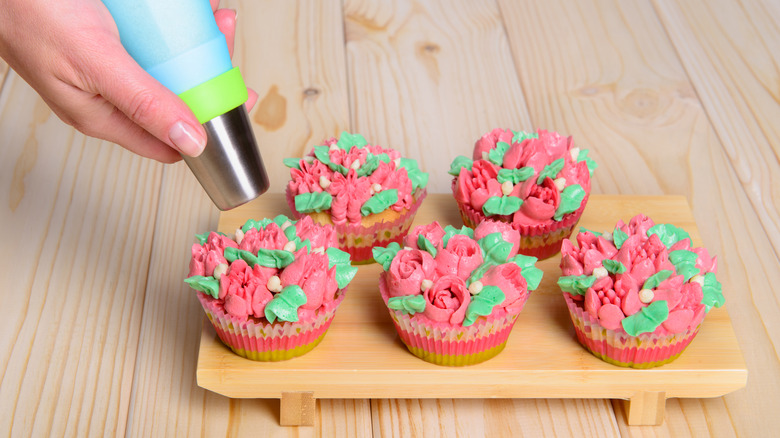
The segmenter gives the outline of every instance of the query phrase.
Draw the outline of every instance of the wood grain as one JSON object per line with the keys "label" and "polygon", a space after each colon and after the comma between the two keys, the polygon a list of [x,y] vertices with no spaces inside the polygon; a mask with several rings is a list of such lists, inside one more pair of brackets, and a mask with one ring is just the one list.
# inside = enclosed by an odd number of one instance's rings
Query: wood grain
{"label": "wood grain", "polygon": [[107,143],[85,137],[59,121],[34,92],[12,72],[0,96],[0,204],[0,218],[4,231],[0,269],[4,317],[0,321],[0,422],[12,436],[45,436],[52,434],[104,436],[125,429],[148,265],[162,166]]}
{"label": "wood grain", "polygon": [[[685,411],[705,411],[709,430],[736,430],[744,436],[760,435],[760,430],[776,430],[778,419],[764,402],[768,393],[778,393],[780,362],[777,355],[780,309],[772,284],[777,284],[780,266],[770,243],[773,238],[764,226],[734,167],[742,164],[726,153],[691,82],[674,46],[695,43],[686,41],[671,43],[664,25],[649,2],[529,2],[522,5],[504,0],[501,5],[516,60],[523,54],[533,54],[536,62],[524,64],[519,70],[532,118],[541,126],[564,127],[583,146],[591,146],[601,166],[595,173],[594,191],[617,193],[680,193],[690,200],[706,246],[720,258],[720,273],[737,337],[741,340],[750,375],[747,388],[720,399],[679,401]],[[629,429],[636,434],[648,433],[671,434],[685,433],[689,426],[685,421],[668,422],[656,428]],[[755,415],[766,418],[773,426],[744,420]],[[626,417],[618,414],[622,426]]]}

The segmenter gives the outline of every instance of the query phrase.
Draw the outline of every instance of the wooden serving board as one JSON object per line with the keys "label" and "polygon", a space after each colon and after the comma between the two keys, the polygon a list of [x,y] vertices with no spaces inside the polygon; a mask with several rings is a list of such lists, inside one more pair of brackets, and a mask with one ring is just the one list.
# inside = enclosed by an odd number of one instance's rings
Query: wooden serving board
{"label": "wooden serving board", "polygon": [[[282,425],[311,423],[315,398],[590,398],[627,399],[628,424],[661,424],[666,398],[701,398],[722,396],[746,385],[747,370],[726,308],[713,309],[707,316],[696,338],[676,361],[658,368],[641,370],[613,366],[593,356],[578,343],[561,293],[557,286],[559,255],[536,264],[546,273],[539,288],[533,292],[515,324],[504,351],[484,363],[466,367],[447,367],[430,364],[412,355],[401,342],[378,292],[378,277],[382,268],[376,264],[361,266],[322,343],[304,356],[283,362],[264,363],[252,361],[235,355],[219,341],[205,317],[197,366],[197,381],[199,386],[231,398],[281,398]],[[637,213],[647,214],[657,222],[672,223],[687,230],[697,246],[702,243],[686,199],[680,196],[652,197],[593,195],[578,226],[598,231],[612,229],[618,219],[628,220]],[[220,215],[218,230],[230,235],[249,218],[256,219],[290,213],[282,195],[268,194],[251,203]],[[450,195],[432,194],[427,197],[414,220],[417,225],[437,220],[442,224],[462,225],[455,202]],[[728,307],[729,293],[727,289],[724,293]]]}

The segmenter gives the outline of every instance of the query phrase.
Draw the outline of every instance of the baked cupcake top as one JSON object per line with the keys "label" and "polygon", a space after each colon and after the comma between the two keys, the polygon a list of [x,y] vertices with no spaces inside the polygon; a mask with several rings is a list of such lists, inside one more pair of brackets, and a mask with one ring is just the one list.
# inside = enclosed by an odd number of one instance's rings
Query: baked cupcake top
{"label": "baked cupcake top", "polygon": [[590,190],[590,177],[597,164],[587,156],[589,150],[573,147],[572,137],[563,137],[557,133],[540,130],[534,133],[504,129],[495,129],[476,141],[472,158],[459,156],[452,162],[449,173],[456,177],[453,183],[454,196],[458,202],[482,213],[487,217],[503,217],[518,225],[535,225],[552,221],[561,221],[565,215],[577,211]]}
{"label": "baked cupcake top", "polygon": [[278,321],[296,322],[314,315],[321,308],[328,310],[335,306],[338,294],[355,276],[357,268],[351,266],[349,254],[338,249],[338,241],[332,226],[321,226],[307,216],[295,222],[282,214],[273,219],[250,220],[237,230],[234,239],[218,231],[196,235],[197,243],[193,244],[189,275],[185,280],[192,288],[220,301],[226,313],[240,320],[251,318],[264,319],[271,323]]}
{"label": "baked cupcake top", "polygon": [[563,275],[558,281],[560,288],[582,303],[584,309],[604,327],[611,330],[622,330],[632,337],[646,332],[662,335],[680,333],[697,326],[712,306],[719,307],[724,303],[721,285],[716,278],[717,257],[711,257],[705,248],[693,247],[688,233],[672,224],[656,224],[649,218],[641,214],[634,217],[625,225],[621,220],[611,232],[600,233],[584,230],[577,234],[578,248],[568,240],[563,241],[561,267]]}
{"label": "baked cupcake top", "polygon": [[363,217],[390,209],[400,211],[410,208],[414,202],[415,192],[428,184],[428,174],[420,170],[415,160],[401,157],[399,151],[369,144],[362,135],[343,132],[338,139],[332,138],[317,146],[302,159],[290,158],[284,160],[284,164],[290,168],[291,180],[286,188],[294,198],[295,209],[301,213],[329,211],[335,224],[360,223]]}
{"label": "baked cupcake top", "polygon": [[458,229],[451,226],[441,227],[438,222],[413,228],[404,239],[404,248],[395,242],[384,248],[375,246],[373,253],[375,260],[383,266],[388,308],[408,314],[415,314],[434,321],[455,326],[470,326],[481,316],[519,313],[527,298],[529,291],[537,289],[542,277],[542,271],[535,267],[536,258],[517,254],[520,238],[519,233],[507,224],[493,221],[485,221],[475,229],[464,227]]}

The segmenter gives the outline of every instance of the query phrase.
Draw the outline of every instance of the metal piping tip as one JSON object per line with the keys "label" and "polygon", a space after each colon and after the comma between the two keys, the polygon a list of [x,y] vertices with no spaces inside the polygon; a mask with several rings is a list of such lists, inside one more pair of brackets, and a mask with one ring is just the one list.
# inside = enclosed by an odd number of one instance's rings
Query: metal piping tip
{"label": "metal piping tip", "polygon": [[221,210],[229,210],[257,198],[269,188],[269,181],[258,146],[251,127],[245,106],[242,105],[203,124],[207,134],[207,144],[202,154],[197,157],[182,156],[184,160],[216,206]]}

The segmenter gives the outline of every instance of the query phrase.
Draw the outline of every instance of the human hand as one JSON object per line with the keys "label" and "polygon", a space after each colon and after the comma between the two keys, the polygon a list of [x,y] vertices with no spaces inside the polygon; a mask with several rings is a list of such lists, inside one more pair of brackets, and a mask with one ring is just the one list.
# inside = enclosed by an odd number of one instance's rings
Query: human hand
{"label": "human hand", "polygon": [[[0,0],[0,56],[35,89],[54,112],[64,121],[85,134],[114,142],[137,154],[164,162],[174,162],[181,159],[179,153],[197,157],[206,145],[206,132],[183,101],[144,71],[130,56],[121,44],[116,26],[109,12],[99,0]],[[235,11],[218,8],[219,0],[210,0],[218,26],[225,35],[232,56],[236,19]],[[252,107],[258,96],[250,89],[247,109]]]}

